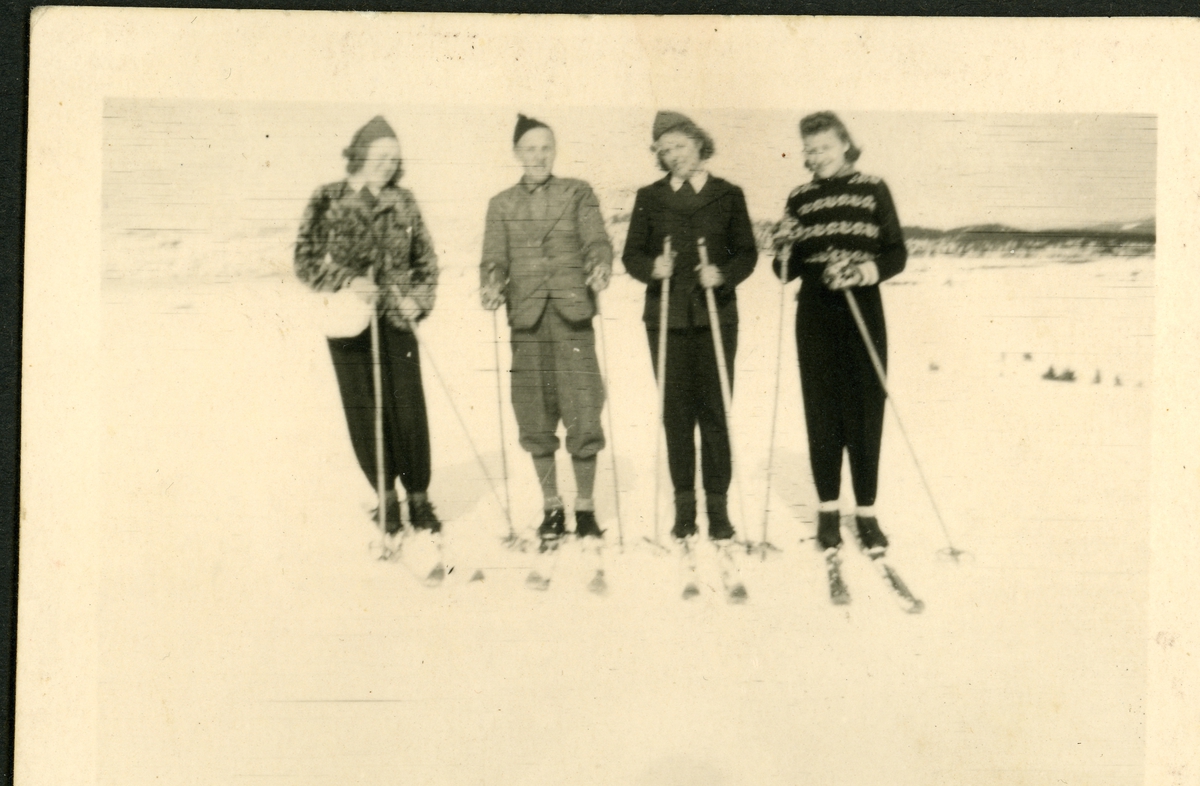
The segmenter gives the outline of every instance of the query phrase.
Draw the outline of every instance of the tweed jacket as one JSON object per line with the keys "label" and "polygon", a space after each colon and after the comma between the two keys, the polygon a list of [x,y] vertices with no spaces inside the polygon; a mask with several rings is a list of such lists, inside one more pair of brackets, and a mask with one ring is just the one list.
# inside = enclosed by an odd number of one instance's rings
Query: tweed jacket
{"label": "tweed jacket", "polygon": [[410,328],[398,310],[402,299],[409,296],[421,309],[418,320],[428,315],[434,307],[439,271],[432,240],[411,191],[397,186],[386,186],[376,198],[366,190],[355,192],[345,180],[319,187],[310,200],[302,220],[294,252],[294,267],[298,277],[315,290],[329,292],[340,290],[352,279],[373,272],[375,282],[381,289],[380,314],[401,330]]}
{"label": "tweed jacket", "polygon": [[709,323],[705,293],[695,269],[699,261],[697,240],[704,237],[710,263],[721,269],[726,281],[714,290],[720,324],[736,324],[738,320],[735,288],[753,272],[758,256],[755,238],[742,189],[710,174],[700,193],[692,195],[677,193],[671,188],[669,176],[637,191],[623,256],[625,267],[634,278],[647,284],[643,319],[649,327],[657,328],[661,296],[661,281],[651,277],[655,258],[662,254],[665,237],[670,236],[676,259],[670,286],[669,328],[707,327]]}
{"label": "tweed jacket", "polygon": [[597,198],[589,184],[583,180],[553,177],[534,187],[519,183],[494,196],[488,206],[480,271],[481,287],[499,287],[505,291],[509,325],[525,330],[536,325],[547,305],[551,304],[564,319],[573,322],[589,320],[596,314],[595,295],[587,285],[588,275],[600,266],[606,276],[611,272],[613,250],[605,229]]}

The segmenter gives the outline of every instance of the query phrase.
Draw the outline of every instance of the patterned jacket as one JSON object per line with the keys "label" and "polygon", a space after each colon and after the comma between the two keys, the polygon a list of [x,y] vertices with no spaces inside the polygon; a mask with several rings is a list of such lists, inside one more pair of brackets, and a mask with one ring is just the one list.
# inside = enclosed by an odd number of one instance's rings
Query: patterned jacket
{"label": "patterned jacket", "polygon": [[596,313],[595,296],[587,284],[588,277],[598,268],[603,279],[611,274],[613,252],[600,211],[598,200],[589,184],[582,180],[553,177],[535,187],[519,183],[494,196],[488,205],[480,273],[481,287],[504,289],[509,323],[516,329],[528,329],[536,325],[547,305],[552,304],[562,317],[574,323],[591,319]]}
{"label": "patterned jacket", "polygon": [[356,194],[345,180],[318,188],[308,203],[294,250],[294,268],[299,278],[318,291],[336,292],[354,278],[365,275],[373,269],[375,282],[381,289],[380,314],[396,327],[407,330],[407,324],[400,314],[399,306],[404,296],[413,299],[421,309],[418,320],[428,315],[434,307],[439,270],[432,241],[411,191],[397,186],[384,187],[377,198],[365,189]]}

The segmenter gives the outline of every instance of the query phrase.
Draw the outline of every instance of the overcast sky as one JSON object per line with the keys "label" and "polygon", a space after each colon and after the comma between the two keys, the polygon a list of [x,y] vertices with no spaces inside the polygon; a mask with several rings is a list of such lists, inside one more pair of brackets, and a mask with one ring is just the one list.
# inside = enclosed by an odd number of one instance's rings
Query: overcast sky
{"label": "overcast sky", "polygon": [[[106,103],[104,173],[105,231],[134,228],[171,229],[236,236],[292,231],[313,188],[344,176],[341,152],[356,129],[376,113],[384,114],[398,131],[405,157],[405,185],[415,190],[433,230],[455,235],[446,241],[465,250],[480,237],[488,198],[520,177],[511,150],[513,125],[518,108],[553,125],[559,141],[558,174],[586,179],[595,186],[606,212],[630,210],[635,189],[661,177],[649,149],[654,108],[434,107],[137,101],[121,100]],[[943,228],[993,222],[1034,229],[1141,220],[1155,215],[1156,118],[1130,115],[968,115],[842,111],[842,115],[864,152],[859,168],[884,177],[891,186],[903,224]],[[795,111],[696,110],[671,106],[689,114],[715,137],[717,151],[710,170],[745,189],[754,219],[776,219],[790,190],[810,177],[803,167],[797,121],[816,106]]]}

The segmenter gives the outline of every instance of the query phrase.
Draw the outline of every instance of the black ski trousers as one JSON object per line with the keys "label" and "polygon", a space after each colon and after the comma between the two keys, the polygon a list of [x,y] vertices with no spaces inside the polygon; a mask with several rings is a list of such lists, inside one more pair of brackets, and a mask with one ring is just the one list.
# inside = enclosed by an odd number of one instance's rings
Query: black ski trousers
{"label": "black ski trousers", "polygon": [[[391,490],[397,477],[408,494],[427,491],[431,475],[431,453],[428,423],[420,369],[419,346],[414,334],[397,328],[380,318],[381,373],[383,392],[383,433],[385,488]],[[376,484],[375,441],[375,409],[370,328],[355,337],[328,339],[353,448],[360,465],[373,489]]]}
{"label": "black ski trousers", "polygon": [[[796,326],[797,346],[812,473],[821,503],[839,499],[843,451],[848,452],[856,504],[863,507],[875,504],[885,403],[885,395],[847,302],[844,293],[806,284],[800,290]],[[852,289],[879,357],[886,368],[887,358],[886,328],[879,288],[875,286]]]}
{"label": "black ski trousers", "polygon": [[[664,418],[670,473],[675,491],[695,490],[695,428],[699,425],[701,440],[701,467],[704,490],[710,494],[726,494],[731,481],[732,468],[730,445],[712,335],[709,326],[668,330],[665,374],[666,378]],[[738,325],[721,325],[723,346],[731,389],[733,384]],[[656,327],[647,329],[653,367],[657,375],[659,332]]]}

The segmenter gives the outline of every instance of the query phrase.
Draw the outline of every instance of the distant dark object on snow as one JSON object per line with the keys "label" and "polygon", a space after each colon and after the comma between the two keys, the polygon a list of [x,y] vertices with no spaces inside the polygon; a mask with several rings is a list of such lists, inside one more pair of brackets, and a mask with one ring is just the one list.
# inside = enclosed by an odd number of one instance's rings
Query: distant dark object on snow
{"label": "distant dark object on snow", "polygon": [[1122,384],[1121,379],[1119,376],[1115,376],[1114,381],[1114,386],[1121,386]]}
{"label": "distant dark object on snow", "polygon": [[929,367],[930,371],[936,371],[940,370],[940,366],[935,362],[930,362]]}
{"label": "distant dark object on snow", "polygon": [[1024,353],[1023,358],[1027,361],[1031,361],[1032,359],[1032,354],[1030,353]]}
{"label": "distant dark object on snow", "polygon": [[1093,380],[1093,384],[1097,384],[1101,383],[1102,379],[1100,370],[1097,370]]}
{"label": "distant dark object on snow", "polygon": [[1053,381],[1061,381],[1072,382],[1076,381],[1076,376],[1074,371],[1070,369],[1065,369],[1060,373],[1056,373],[1053,366],[1050,366],[1045,374],[1041,375],[1043,379]]}

